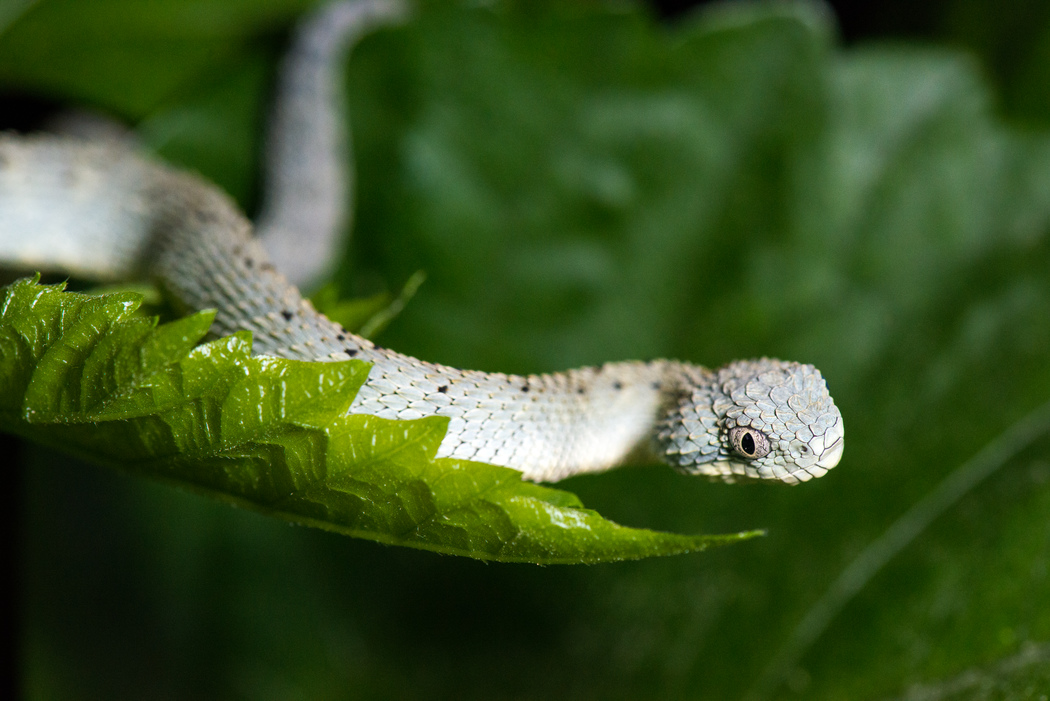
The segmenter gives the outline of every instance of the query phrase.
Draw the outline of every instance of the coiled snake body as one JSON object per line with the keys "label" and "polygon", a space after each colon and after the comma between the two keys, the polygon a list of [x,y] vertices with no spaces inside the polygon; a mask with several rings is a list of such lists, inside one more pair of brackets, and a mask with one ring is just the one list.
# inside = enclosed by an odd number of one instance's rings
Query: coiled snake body
{"label": "coiled snake body", "polygon": [[[823,475],[840,461],[844,424],[820,373],[810,365],[767,359],[737,361],[715,371],[678,361],[625,362],[544,375],[520,376],[459,370],[422,361],[377,346],[345,330],[315,310],[272,262],[266,248],[291,251],[301,235],[319,229],[322,240],[340,228],[344,179],[339,120],[332,117],[334,98],[331,78],[348,42],[372,23],[398,13],[399,5],[378,1],[337,3],[318,13],[300,33],[288,65],[274,137],[268,200],[287,202],[271,207],[260,237],[225,194],[200,179],[134,154],[127,146],[51,136],[0,136],[0,259],[31,269],[55,270],[98,279],[150,278],[186,310],[216,308],[214,334],[251,330],[256,353],[308,360],[362,359],[374,366],[349,411],[394,419],[411,419],[433,414],[449,417],[448,431],[437,454],[510,466],[531,480],[552,481],[579,473],[600,471],[627,462],[661,460],[683,472],[723,479],[774,479],[793,484]],[[317,270],[308,266],[294,275],[303,280]]]}

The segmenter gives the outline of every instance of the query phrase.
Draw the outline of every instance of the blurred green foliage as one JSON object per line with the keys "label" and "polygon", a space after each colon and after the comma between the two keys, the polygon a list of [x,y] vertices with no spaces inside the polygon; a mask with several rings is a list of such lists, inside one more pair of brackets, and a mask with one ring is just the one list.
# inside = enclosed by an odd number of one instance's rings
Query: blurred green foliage
{"label": "blurred green foliage", "polygon": [[1006,113],[1011,119],[1036,127],[1050,126],[1050,94],[1040,87],[1050,83],[1050,5],[1039,0],[1007,0],[1003,2],[987,2],[983,0],[956,0],[946,4],[945,10],[938,20],[937,35],[950,43],[975,51],[983,60],[984,70],[992,76],[998,88],[998,97]]}
{"label": "blurred green foliage", "polygon": [[[762,353],[813,362],[825,373],[848,426],[845,457],[829,476],[796,489],[711,485],[658,469],[627,469],[563,485],[621,523],[684,532],[723,532],[763,525],[770,537],[703,555],[583,568],[497,566],[380,546],[281,524],[151,483],[25,450],[24,663],[28,693],[35,698],[158,696],[277,698],[742,698],[842,569],[954,470],[1050,396],[1050,136],[1045,130],[1045,21],[1017,37],[990,4],[966,3],[992,47],[1010,47],[1025,61],[995,63],[942,47],[894,44],[837,48],[829,16],[808,5],[730,3],[662,27],[638,9],[550,1],[466,9],[429,5],[408,26],[366,38],[349,65],[348,84],[360,178],[357,226],[339,281],[347,294],[397,288],[417,269],[427,270],[427,282],[380,341],[436,362],[521,373],[628,357],[674,356],[711,365]],[[768,692],[773,698],[877,698],[1026,699],[1046,693],[1050,632],[1050,441],[1043,436],[957,502],[862,587]],[[282,31],[306,3],[40,0],[0,35],[0,80],[5,86],[112,109],[171,161],[200,170],[252,208],[259,137]],[[994,92],[983,75],[1007,76]]]}

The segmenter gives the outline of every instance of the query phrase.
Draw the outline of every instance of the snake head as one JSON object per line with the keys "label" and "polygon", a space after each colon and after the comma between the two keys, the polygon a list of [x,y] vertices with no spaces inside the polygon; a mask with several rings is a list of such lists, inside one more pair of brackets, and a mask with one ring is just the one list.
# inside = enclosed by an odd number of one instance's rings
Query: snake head
{"label": "snake head", "polygon": [[737,361],[712,372],[699,372],[689,388],[681,392],[679,402],[666,416],[658,435],[658,448],[665,460],[683,473],[701,475],[729,482],[774,479],[793,485],[823,475],[838,463],[842,454],[844,437],[842,417],[829,394],[825,381],[819,371],[811,365],[762,358],[757,360]]}

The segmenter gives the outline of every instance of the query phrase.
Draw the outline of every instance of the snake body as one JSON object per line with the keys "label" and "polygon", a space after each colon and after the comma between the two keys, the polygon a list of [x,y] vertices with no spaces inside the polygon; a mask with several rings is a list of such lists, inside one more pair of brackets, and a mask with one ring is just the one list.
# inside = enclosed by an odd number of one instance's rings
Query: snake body
{"label": "snake body", "polygon": [[[154,281],[184,310],[217,309],[212,333],[220,335],[246,329],[252,332],[254,353],[308,360],[360,359],[373,364],[368,378],[348,411],[398,420],[441,415],[450,421],[437,455],[481,461],[514,468],[531,480],[552,481],[629,462],[664,461],[682,472],[726,480],[773,479],[793,484],[823,475],[839,462],[843,444],[843,421],[818,370],[811,365],[768,359],[736,361],[716,370],[678,361],[622,362],[549,374],[524,376],[461,370],[426,362],[381,347],[346,330],[316,311],[272,261],[265,245],[282,250],[273,239],[293,240],[312,227],[335,229],[343,215],[331,199],[342,187],[308,180],[326,180],[330,167],[313,171],[290,151],[283,176],[271,179],[270,199],[292,190],[308,201],[296,215],[295,197],[285,196],[286,205],[271,210],[263,238],[253,235],[253,226],[224,193],[202,179],[141,156],[126,146],[60,137],[0,135],[0,259],[29,269],[52,270],[103,280],[142,278]],[[307,46],[317,74],[330,74],[341,52],[331,49],[387,13],[390,5],[377,2],[338,3],[322,11],[298,43]],[[310,139],[304,124],[333,101],[316,80],[314,88],[289,99],[284,138]],[[327,133],[312,151],[329,153],[340,140]],[[338,11],[350,18],[334,32],[331,17]],[[309,278],[318,267],[297,267],[296,279]],[[317,48],[318,31],[328,32],[325,51]],[[325,222],[316,223],[319,200]]]}

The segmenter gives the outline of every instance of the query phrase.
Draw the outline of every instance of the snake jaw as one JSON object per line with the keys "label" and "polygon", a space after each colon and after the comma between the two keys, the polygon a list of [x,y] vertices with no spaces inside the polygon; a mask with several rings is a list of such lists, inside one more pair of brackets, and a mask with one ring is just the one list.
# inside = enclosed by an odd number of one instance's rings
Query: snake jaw
{"label": "snake jaw", "polygon": [[[665,460],[683,472],[727,481],[776,480],[795,485],[823,475],[840,461],[844,443],[842,416],[829,395],[823,376],[813,366],[763,358],[729,364],[694,386],[668,414],[661,427],[658,440]],[[747,443],[741,444],[741,436],[746,436]]]}

